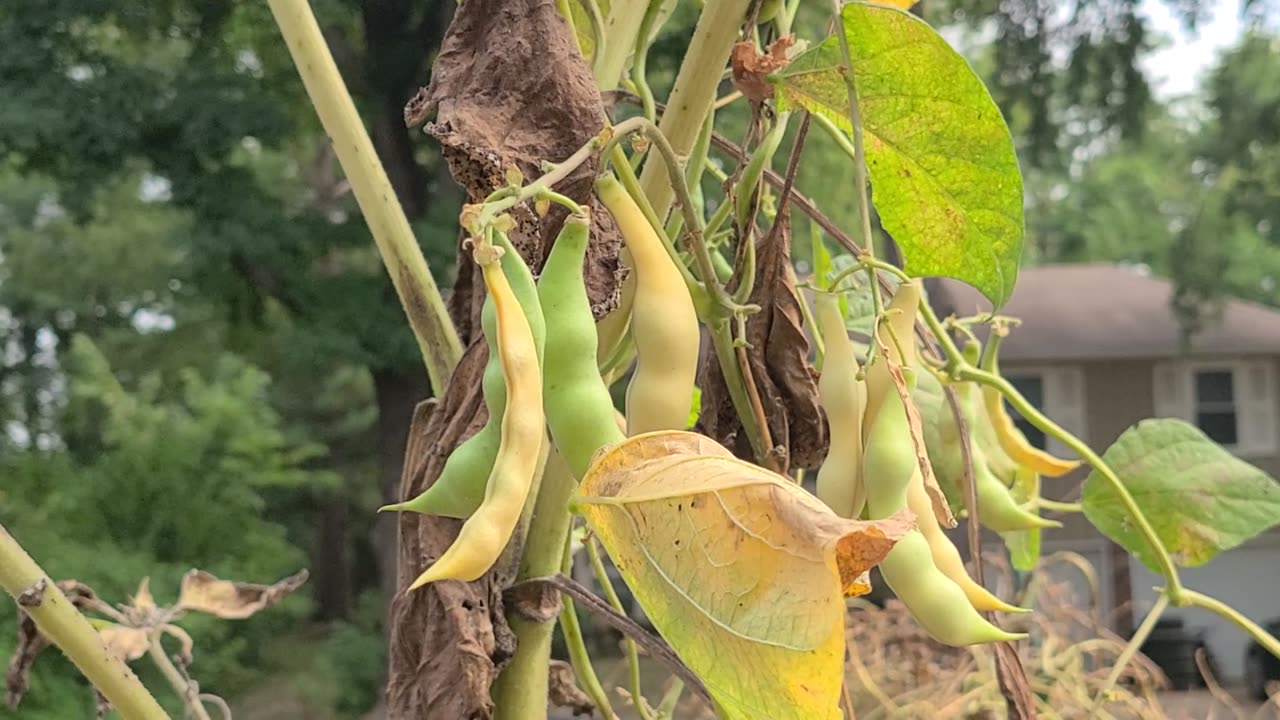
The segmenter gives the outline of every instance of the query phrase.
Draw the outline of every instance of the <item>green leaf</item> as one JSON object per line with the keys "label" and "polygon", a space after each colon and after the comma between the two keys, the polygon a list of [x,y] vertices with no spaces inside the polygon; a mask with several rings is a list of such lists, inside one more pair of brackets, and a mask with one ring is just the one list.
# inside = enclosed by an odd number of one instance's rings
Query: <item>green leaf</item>
{"label": "green leaf", "polygon": [[[965,60],[924,22],[897,9],[854,3],[842,8],[843,29],[850,47],[874,203],[884,227],[903,251],[905,268],[913,276],[947,276],[972,284],[999,308],[1009,298],[1015,284],[1024,234],[1022,181],[1009,130],[985,86]],[[773,77],[779,110],[798,107],[827,117],[852,134],[842,55],[837,36],[801,55]]]}
{"label": "green leaf", "polygon": [[[1027,530],[999,533],[1008,550],[1012,567],[1020,572],[1028,572],[1034,569],[1040,559],[1041,551],[1042,530],[1038,528]],[[1020,505],[1040,497],[1040,476],[1034,471],[1027,468],[1019,467],[1011,490],[1015,501]]]}
{"label": "green leaf", "polygon": [[[1178,419],[1145,420],[1125,431],[1106,452],[1103,458],[1116,472],[1151,522],[1156,534],[1178,566],[1200,566],[1222,551],[1233,548],[1280,522],[1280,484],[1259,469],[1240,460],[1207,438],[1199,429]],[[1147,567],[1159,572],[1155,555],[1139,533],[1108,483],[1095,471],[1086,479],[1082,502],[1085,515],[1103,533],[1139,557]]]}

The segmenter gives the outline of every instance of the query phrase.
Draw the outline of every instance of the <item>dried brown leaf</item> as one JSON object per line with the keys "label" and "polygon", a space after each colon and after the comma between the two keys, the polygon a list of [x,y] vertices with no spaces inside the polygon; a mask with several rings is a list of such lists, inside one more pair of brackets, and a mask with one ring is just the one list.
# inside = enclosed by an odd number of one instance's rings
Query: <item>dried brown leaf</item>
{"label": "dried brown leaf", "polygon": [[[527,179],[541,176],[544,162],[560,162],[596,136],[606,123],[601,97],[568,26],[554,4],[545,0],[469,0],[458,7],[433,66],[430,86],[405,111],[414,121],[435,117],[425,130],[438,140],[452,176],[474,202],[506,183],[504,168],[514,165]],[[390,717],[465,720],[491,717],[490,685],[514,650],[514,638],[505,619],[502,592],[513,570],[501,561],[493,572],[473,583],[435,583],[412,595],[397,594],[392,601],[391,621],[398,631],[391,637],[387,711]],[[415,497],[434,481],[451,450],[487,420],[479,390],[486,357],[478,320],[484,292],[474,266],[459,248],[459,270],[449,302],[450,314],[470,345],[432,415],[414,441],[426,449],[407,454],[400,497]],[[593,219],[586,271],[588,294],[598,318],[617,303],[619,234],[608,213],[593,199],[592,182],[599,165],[593,159],[571,174],[555,190],[591,207]],[[412,580],[453,542],[460,525],[456,520],[404,513],[399,516],[398,577]],[[566,214],[556,205],[543,218],[527,203],[510,211],[517,225],[509,237],[533,269],[539,268]]]}
{"label": "dried brown leaf", "polygon": [[734,84],[750,101],[758,103],[773,97],[773,85],[768,80],[769,75],[786,66],[789,62],[787,51],[795,42],[794,36],[789,35],[778,39],[769,45],[765,54],[757,53],[754,42],[748,41],[740,42],[734,46],[731,56],[731,62]]}
{"label": "dried brown leaf", "polygon": [[594,704],[588,695],[578,687],[573,669],[569,664],[561,660],[551,660],[549,667],[549,700],[554,706],[569,708],[575,716],[580,715],[590,716],[595,710]]}
{"label": "dried brown leaf", "polygon": [[304,569],[271,585],[264,585],[222,580],[205,571],[193,569],[186,574],[182,581],[178,606],[181,610],[200,612],[226,619],[245,619],[275,604],[304,584],[308,577],[308,572]]}
{"label": "dried brown leaf", "polygon": [[150,643],[147,630],[115,624],[109,624],[98,630],[99,634],[109,651],[127,663],[141,657],[147,653]]}
{"label": "dried brown leaf", "polygon": [[[17,619],[17,635],[13,651],[6,674],[6,703],[11,710],[16,709],[27,691],[29,672],[37,656],[50,645],[47,639],[40,633],[34,621],[24,612],[19,612]],[[98,601],[94,591],[88,586],[73,580],[67,580],[56,583],[59,588],[80,611],[97,606]]]}
{"label": "dried brown leaf", "polygon": [[[758,250],[756,279],[750,301],[763,309],[747,320],[748,360],[762,400],[770,433],[775,445],[781,448],[777,468],[785,474],[791,467],[816,467],[826,455],[828,436],[825,414],[820,410],[817,387],[817,374],[809,364],[809,341],[803,329],[803,318],[790,264],[790,227],[784,212],[776,221],[782,224],[773,242],[764,243]],[[701,378],[702,400],[699,427],[706,434],[734,450],[739,457],[751,458],[751,450],[731,400],[717,361],[712,355],[703,365]]]}
{"label": "dried brown leaf", "polygon": [[140,582],[138,590],[132,598],[130,604],[136,609],[144,611],[150,611],[155,610],[157,606],[149,589],[149,577],[144,577]]}

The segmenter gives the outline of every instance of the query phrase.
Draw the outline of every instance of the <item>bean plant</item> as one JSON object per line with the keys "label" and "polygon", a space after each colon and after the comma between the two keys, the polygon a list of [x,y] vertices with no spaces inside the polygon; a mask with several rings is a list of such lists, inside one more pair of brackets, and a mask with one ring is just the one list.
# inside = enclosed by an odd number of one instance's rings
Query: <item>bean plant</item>
{"label": "bean plant", "polygon": [[[1018,322],[998,314],[1015,287],[1024,234],[1022,181],[1009,129],[978,75],[905,1],[832,3],[826,37],[797,38],[792,31],[801,0],[705,0],[669,96],[660,103],[650,85],[646,56],[676,3],[557,0],[555,20],[533,46],[575,45],[556,72],[594,80],[601,121],[571,153],[506,164],[477,195],[474,177],[459,178],[473,194],[460,215],[460,257],[479,266],[484,289],[478,334],[458,334],[305,0],[270,0],[271,9],[346,174],[410,321],[438,396],[458,392],[466,344],[483,345],[483,424],[454,447],[438,447],[448,460],[391,506],[405,529],[424,523],[457,529],[450,544],[401,561],[416,572],[399,578],[405,603],[450,583],[502,582],[515,653],[495,665],[483,698],[442,697],[427,707],[390,706],[392,716],[546,718],[549,698],[569,695],[549,655],[557,626],[568,651],[582,707],[613,719],[623,697],[644,720],[674,717],[683,693],[699,696],[720,718],[851,718],[844,676],[849,599],[870,592],[873,567],[926,635],[947,646],[994,646],[1008,715],[1058,714],[1032,691],[1008,644],[1026,641],[1028,608],[983,586],[980,556],[966,561],[945,531],[964,519],[976,553],[979,527],[999,533],[1019,571],[1038,567],[1042,534],[1062,525],[1049,515],[1077,512],[1163,577],[1158,599],[1084,709],[1104,713],[1118,679],[1167,607],[1197,607],[1230,620],[1279,657],[1280,642],[1228,605],[1184,584],[1179,573],[1280,523],[1280,486],[1179,420],[1145,419],[1100,454],[1037,409],[999,372],[999,346]],[[855,179],[845,195],[856,220],[845,228],[795,188],[806,138],[825,133],[852,164]],[[84,626],[62,618],[47,631],[127,717],[155,717],[132,675],[103,673]],[[629,679],[625,696],[605,691],[584,641],[579,612],[624,632]],[[922,279],[943,276],[971,284],[992,303],[992,314],[938,318]],[[1041,498],[1041,480],[1077,471],[1088,472],[1079,504]],[[628,617],[600,553],[603,548],[658,633],[650,633]],[[459,35],[502,20],[480,0],[463,0],[453,23]],[[1009,408],[1077,456],[1063,459],[1032,447],[1009,416]],[[673,675],[660,697],[645,694],[639,650]],[[738,103],[750,117],[744,143],[726,139],[721,112]],[[808,228],[812,273],[796,276],[793,228]],[[569,571],[580,552],[594,571],[601,595],[576,582]],[[29,592],[28,574],[0,573],[15,597]],[[611,288],[590,280],[616,258]],[[406,118],[421,120],[433,110],[411,102]],[[816,493],[799,482],[816,470]],[[625,384],[620,410],[611,390]],[[45,610],[27,609],[43,628]]]}

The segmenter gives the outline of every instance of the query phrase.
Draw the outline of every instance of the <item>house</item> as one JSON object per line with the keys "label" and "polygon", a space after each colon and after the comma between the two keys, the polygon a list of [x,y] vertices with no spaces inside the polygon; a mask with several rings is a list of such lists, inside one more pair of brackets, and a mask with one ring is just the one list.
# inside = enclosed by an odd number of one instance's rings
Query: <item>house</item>
{"label": "house", "polygon": [[[1244,460],[1280,478],[1280,310],[1228,299],[1217,317],[1181,351],[1179,327],[1171,310],[1172,283],[1135,267],[1095,264],[1036,267],[1022,270],[1013,296],[1000,313],[1021,318],[1023,322],[1001,345],[1001,371],[1040,409],[1101,453],[1127,428],[1148,416],[1186,419]],[[1280,531],[1272,531],[1199,567],[1183,570],[1185,584],[1217,597],[1259,622],[1280,617]],[[1081,515],[1064,518],[1065,528],[1044,535],[1044,551],[1072,550],[1092,561],[1101,580],[1102,608],[1114,610],[1115,630],[1125,634],[1151,605],[1162,579],[1098,533]],[[1243,632],[1215,615],[1192,609],[1170,609],[1167,614],[1181,617],[1188,627],[1203,628],[1222,677],[1239,679],[1248,640]],[[990,311],[990,304],[972,288],[952,280],[930,281],[930,301],[940,316]],[[1084,469],[1063,478],[1044,482],[1045,496],[1076,501]],[[1024,423],[1030,440],[1064,456],[1070,453]]]}

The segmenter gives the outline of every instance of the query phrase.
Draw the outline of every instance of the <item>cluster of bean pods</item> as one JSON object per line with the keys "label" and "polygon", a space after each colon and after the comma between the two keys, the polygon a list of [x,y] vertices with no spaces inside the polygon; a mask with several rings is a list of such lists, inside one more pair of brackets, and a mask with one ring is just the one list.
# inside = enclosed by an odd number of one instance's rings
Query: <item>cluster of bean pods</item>
{"label": "cluster of bean pods", "polygon": [[[903,396],[893,378],[899,372],[908,394],[913,391],[920,373],[929,372],[917,362],[913,329],[922,292],[917,280],[900,284],[876,332],[878,337],[869,367],[861,368],[835,294],[819,293],[816,302],[816,323],[826,345],[819,386],[820,399],[830,425],[831,447],[817,477],[817,494],[835,513],[851,518],[885,519],[907,508],[915,515],[916,528],[900,539],[879,567],[884,580],[929,635],[942,643],[958,646],[1016,639],[1022,636],[1004,631],[983,618],[978,611],[1026,612],[997,598],[969,576],[958,550],[943,531],[926,487]],[[1014,506],[1004,486],[1004,504],[998,501],[997,492],[980,484],[981,520],[1004,527],[1031,527],[1045,521]]]}
{"label": "cluster of bean pods", "polygon": [[[485,228],[482,239],[474,239],[474,258],[481,267],[487,293],[481,322],[489,353],[482,384],[488,422],[450,454],[439,477],[419,497],[381,508],[466,519],[455,542],[411,584],[410,590],[441,579],[472,581],[484,575],[498,559],[515,532],[535,482],[552,447],[579,481],[600,449],[625,439],[607,387],[597,368],[599,335],[586,291],[584,268],[591,227],[587,210],[579,209],[567,218],[537,279],[495,223]],[[628,328],[638,357],[626,394],[625,431],[627,435],[686,428],[698,362],[699,328],[691,296],[674,261],[633,199],[610,174],[597,181],[597,194],[618,223],[632,268],[624,318],[609,317],[607,323]]]}

